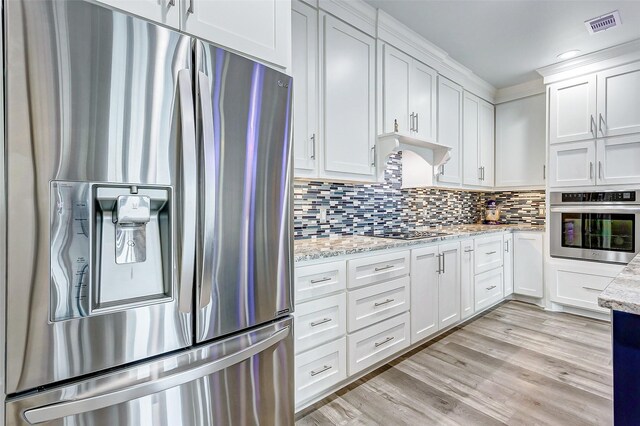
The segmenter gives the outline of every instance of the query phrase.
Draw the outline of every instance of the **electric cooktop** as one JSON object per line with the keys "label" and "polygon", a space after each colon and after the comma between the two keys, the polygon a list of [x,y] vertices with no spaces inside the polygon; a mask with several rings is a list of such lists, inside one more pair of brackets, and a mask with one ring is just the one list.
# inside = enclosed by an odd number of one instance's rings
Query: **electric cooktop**
{"label": "electric cooktop", "polygon": [[405,231],[399,232],[389,231],[389,232],[374,234],[369,234],[369,236],[385,238],[399,239],[406,240],[412,240],[419,239],[430,238],[447,235],[449,234],[445,232],[427,231]]}

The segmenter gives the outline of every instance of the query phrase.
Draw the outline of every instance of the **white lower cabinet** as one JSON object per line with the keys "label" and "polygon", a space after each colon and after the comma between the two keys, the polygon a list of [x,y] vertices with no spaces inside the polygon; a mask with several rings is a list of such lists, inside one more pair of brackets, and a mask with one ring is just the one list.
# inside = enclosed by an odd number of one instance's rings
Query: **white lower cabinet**
{"label": "white lower cabinet", "polygon": [[527,296],[539,298],[543,297],[543,286],[544,280],[543,234],[534,232],[516,232],[513,237],[514,241],[514,293]]}
{"label": "white lower cabinet", "polygon": [[461,257],[460,264],[461,282],[460,286],[461,302],[461,319],[465,319],[471,316],[475,313],[474,293],[474,240],[466,240],[461,243]]}
{"label": "white lower cabinet", "polygon": [[438,309],[439,329],[443,329],[458,322],[461,318],[460,287],[460,242],[441,244],[439,248],[442,264],[440,269],[438,291]]}
{"label": "white lower cabinet", "polygon": [[514,281],[513,262],[514,264],[513,233],[508,233],[503,235],[504,253],[503,265],[504,279],[504,283],[503,296],[506,297],[512,294],[514,290],[513,285]]}
{"label": "white lower cabinet", "polygon": [[503,298],[503,268],[498,268],[480,274],[475,277],[475,307],[476,311],[479,311],[494,304]]}
{"label": "white lower cabinet", "polygon": [[347,336],[348,348],[348,374],[352,375],[388,357],[410,345],[410,314],[408,312],[374,325]]}
{"label": "white lower cabinet", "polygon": [[346,332],[346,293],[341,293],[297,305],[294,313],[295,321],[295,345],[296,353],[302,352],[330,341],[343,336]]}
{"label": "white lower cabinet", "polygon": [[338,261],[295,268],[295,302],[298,303],[308,300],[324,296],[335,292],[344,291],[347,285],[346,268],[346,261]]}
{"label": "white lower cabinet", "polygon": [[475,252],[474,256],[475,264],[475,273],[479,274],[502,266],[503,262],[503,242],[502,235],[492,235],[485,237],[475,238],[474,243],[474,248]]}
{"label": "white lower cabinet", "polygon": [[348,297],[348,332],[353,332],[386,319],[390,318],[398,314],[409,310],[410,298],[410,276],[406,276],[379,284],[362,288],[349,292]]}
{"label": "white lower cabinet", "polygon": [[327,390],[347,377],[347,372],[346,361],[347,357],[346,338],[343,337],[339,339],[298,355],[295,358],[295,390],[296,406],[301,407],[303,403]]}

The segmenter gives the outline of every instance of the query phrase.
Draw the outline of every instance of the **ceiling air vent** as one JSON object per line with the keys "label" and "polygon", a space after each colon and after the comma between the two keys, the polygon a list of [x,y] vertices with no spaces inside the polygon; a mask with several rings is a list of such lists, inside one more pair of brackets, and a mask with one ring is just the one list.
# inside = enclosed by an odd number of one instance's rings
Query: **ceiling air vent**
{"label": "ceiling air vent", "polygon": [[590,34],[594,34],[599,32],[604,31],[622,24],[619,13],[617,10],[584,22]]}

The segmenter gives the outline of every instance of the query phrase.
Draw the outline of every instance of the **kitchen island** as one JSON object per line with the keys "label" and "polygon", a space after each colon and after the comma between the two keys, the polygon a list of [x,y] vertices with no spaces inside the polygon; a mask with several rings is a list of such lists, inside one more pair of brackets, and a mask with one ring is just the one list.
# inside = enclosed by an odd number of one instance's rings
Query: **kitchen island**
{"label": "kitchen island", "polygon": [[637,255],[628,265],[609,285],[599,296],[599,306],[612,309],[613,377],[614,425],[636,425],[640,416],[640,255]]}

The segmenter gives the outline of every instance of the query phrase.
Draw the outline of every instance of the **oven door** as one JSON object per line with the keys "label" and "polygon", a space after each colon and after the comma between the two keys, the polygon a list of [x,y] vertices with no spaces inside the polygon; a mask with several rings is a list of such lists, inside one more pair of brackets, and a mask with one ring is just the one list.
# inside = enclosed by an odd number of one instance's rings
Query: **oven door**
{"label": "oven door", "polygon": [[590,206],[579,205],[559,207],[551,207],[550,236],[550,253],[552,257],[559,257],[628,264],[638,252],[638,244],[640,240],[640,210],[637,206],[631,207],[606,205]]}

